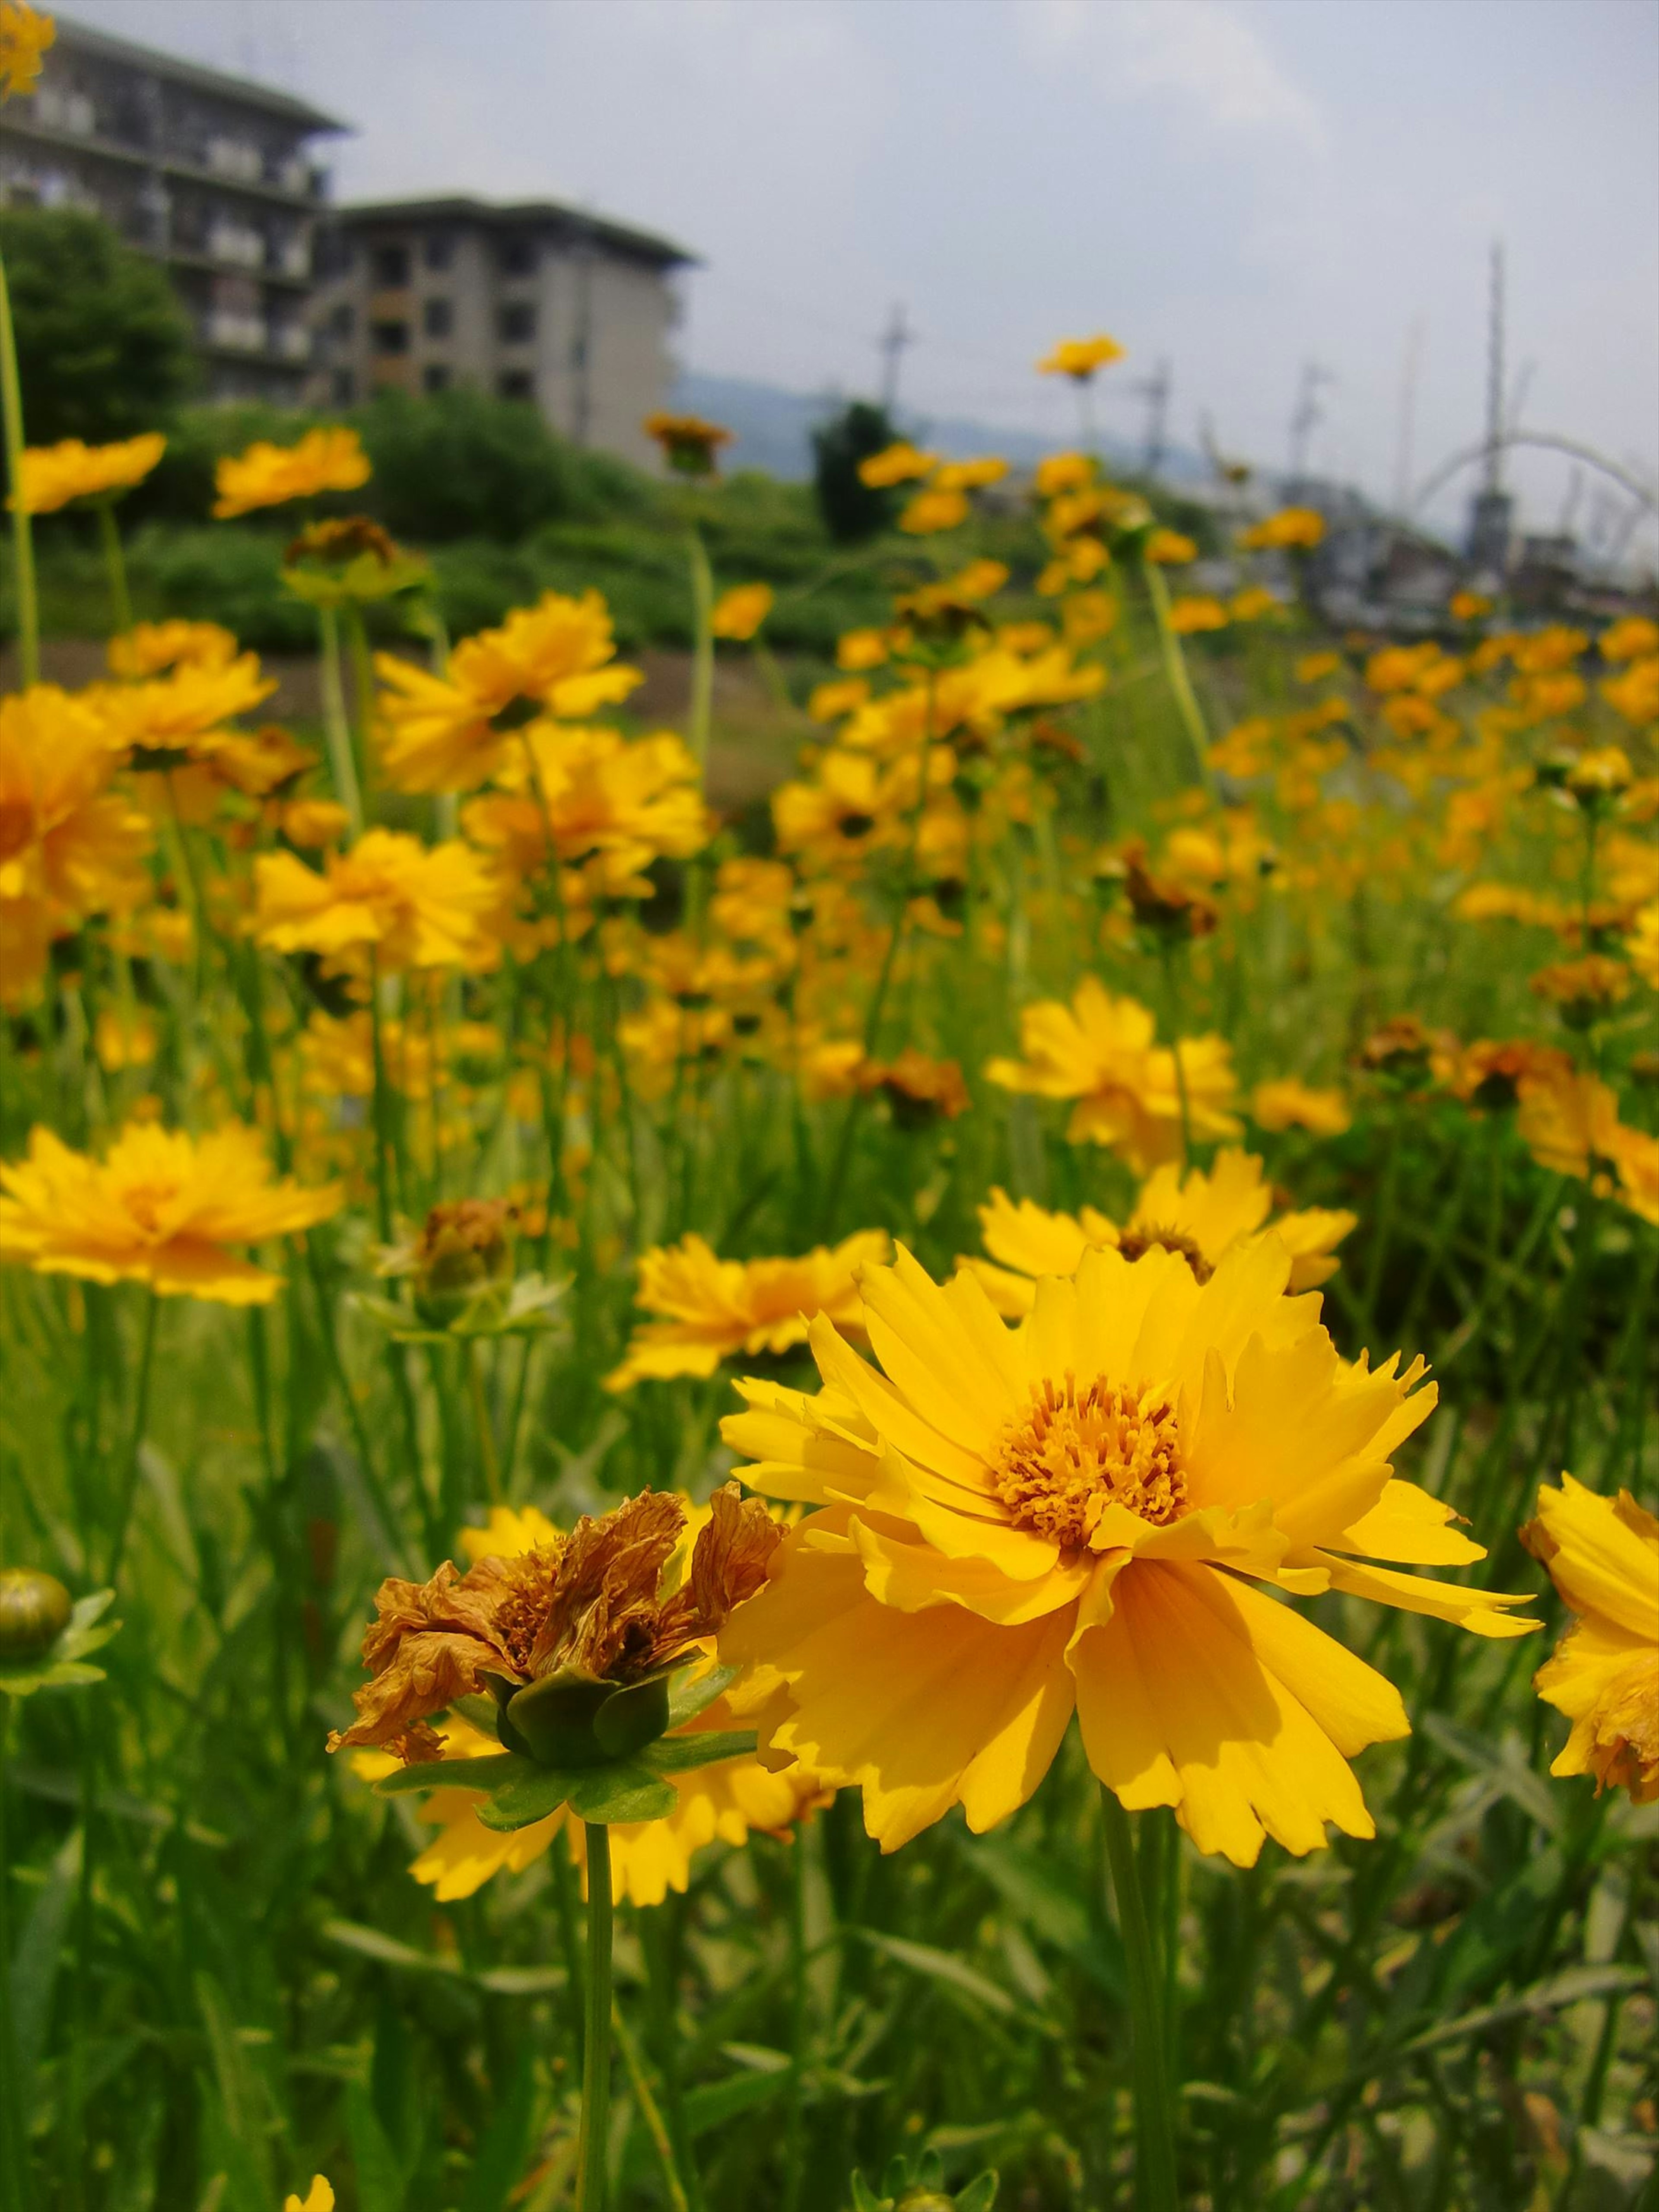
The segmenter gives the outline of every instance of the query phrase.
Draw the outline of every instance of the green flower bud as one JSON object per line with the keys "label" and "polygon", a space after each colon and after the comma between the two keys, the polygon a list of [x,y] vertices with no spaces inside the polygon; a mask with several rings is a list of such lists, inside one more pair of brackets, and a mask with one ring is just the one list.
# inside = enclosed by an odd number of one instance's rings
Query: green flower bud
{"label": "green flower bud", "polygon": [[9,1659],[32,1657],[46,1650],[59,1637],[70,1620],[73,1603],[69,1590],[58,1578],[44,1571],[27,1569],[0,1570],[0,1656]]}

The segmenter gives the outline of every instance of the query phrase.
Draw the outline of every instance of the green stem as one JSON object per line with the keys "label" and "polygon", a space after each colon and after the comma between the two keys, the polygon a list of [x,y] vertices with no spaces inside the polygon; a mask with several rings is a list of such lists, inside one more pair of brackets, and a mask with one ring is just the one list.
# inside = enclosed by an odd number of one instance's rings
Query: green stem
{"label": "green stem", "polygon": [[1130,1819],[1112,1790],[1103,1783],[1101,1798],[1106,1845],[1127,1971],[1133,2044],[1137,2150],[1136,2212],[1178,2212],[1173,2087],[1168,2072],[1162,1985],[1152,1922],[1142,1891]]}
{"label": "green stem", "polygon": [[805,1829],[799,1825],[787,1846],[792,1854],[789,1944],[791,2065],[786,2119],[786,2154],[785,2212],[797,2212],[804,2176],[803,2078],[806,2039],[806,1847]]}
{"label": "green stem", "polygon": [[706,774],[711,731],[714,656],[712,622],[714,586],[707,552],[694,520],[688,528],[688,549],[693,610],[693,646],[688,737],[701,781]]}
{"label": "green stem", "polygon": [[13,1700],[0,1691],[0,2212],[27,2212],[28,2189],[21,2108],[22,2099],[15,2053],[12,1979],[12,1948],[9,1910],[10,1859],[6,1831],[8,1806],[8,1772]]}
{"label": "green stem", "polygon": [[3,262],[0,259],[0,423],[3,427],[8,482],[10,490],[20,668],[23,688],[40,681],[40,622],[30,515],[22,503],[21,486],[24,430],[15,329]]}
{"label": "green stem", "polygon": [[492,1506],[503,1503],[504,1498],[501,1468],[476,1341],[467,1338],[463,1349],[470,1398],[477,1431],[480,1459],[489,1501]]}
{"label": "green stem", "polygon": [[343,683],[337,612],[332,607],[319,608],[320,641],[319,684],[326,750],[337,797],[347,811],[354,840],[362,836],[364,824],[362,805]]}
{"label": "green stem", "polygon": [[382,1243],[390,1245],[392,1237],[392,1206],[391,1181],[391,1097],[385,1058],[380,1000],[380,981],[378,960],[370,956],[369,993],[374,1091],[372,1103],[375,1157],[378,1231]]}
{"label": "green stem", "polygon": [[611,1965],[613,1911],[609,1830],[603,1823],[585,1825],[587,1876],[587,1950],[584,2019],[583,2089],[578,2154],[577,2212],[604,2212],[609,2113],[612,1998]]}
{"label": "green stem", "polygon": [[123,635],[133,628],[133,615],[120,537],[114,514],[113,500],[106,498],[95,502],[98,528],[108,576],[114,629]]}
{"label": "green stem", "polygon": [[689,2197],[680,2178],[669,2132],[645,2072],[640,2051],[619,2007],[613,2002],[611,2024],[642,2118],[655,2149],[673,2212],[690,2212]]}
{"label": "green stem", "polygon": [[1206,790],[1211,787],[1208,757],[1209,737],[1205,718],[1192,684],[1181,641],[1172,625],[1168,588],[1160,568],[1155,563],[1143,562],[1141,572],[1154,617],[1166,681],[1192,749],[1197,780]]}
{"label": "green stem", "polygon": [[146,1304],[132,1420],[110,1556],[104,1578],[106,1584],[115,1584],[125,1553],[136,1492],[141,1449],[147,1425],[153,1358],[160,1303],[154,1291],[146,1291]]}

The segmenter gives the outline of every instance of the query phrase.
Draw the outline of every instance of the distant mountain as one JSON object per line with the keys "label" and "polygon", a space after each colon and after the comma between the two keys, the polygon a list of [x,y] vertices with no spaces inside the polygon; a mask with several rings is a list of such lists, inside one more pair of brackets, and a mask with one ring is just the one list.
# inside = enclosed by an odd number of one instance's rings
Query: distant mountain
{"label": "distant mountain", "polygon": [[[848,393],[829,390],[812,395],[747,379],[716,375],[687,369],[675,380],[672,405],[702,416],[733,430],[736,441],[725,457],[728,469],[756,469],[787,481],[802,481],[811,474],[811,430],[848,404]],[[902,407],[898,412],[906,434],[953,458],[997,453],[1018,465],[1031,465],[1066,442],[1024,430],[956,416],[931,416]],[[1104,434],[1097,441],[1102,456],[1112,468],[1132,473],[1139,460],[1139,448]],[[1176,451],[1167,457],[1164,473],[1170,480],[1183,481],[1206,473],[1198,456]]]}

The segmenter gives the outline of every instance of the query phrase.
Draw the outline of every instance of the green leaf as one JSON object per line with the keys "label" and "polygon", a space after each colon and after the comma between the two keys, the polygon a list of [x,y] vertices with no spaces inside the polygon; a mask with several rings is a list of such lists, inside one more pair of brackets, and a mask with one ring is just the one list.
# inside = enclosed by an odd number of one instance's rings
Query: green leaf
{"label": "green leaf", "polygon": [[[910,1970],[951,1988],[976,2004],[1006,2016],[1022,2009],[1008,1992],[950,1953],[872,1929],[850,1928],[848,1931]],[[1049,2035],[1060,2032],[1053,2023],[1033,2017],[1033,2024]]]}
{"label": "green leaf", "polygon": [[571,1778],[568,1800],[572,1810],[586,1821],[605,1825],[642,1821],[665,1817],[675,1810],[678,1798],[672,1785],[637,1761],[624,1760]]}
{"label": "green leaf", "polygon": [[376,1793],[384,1796],[423,1793],[442,1788],[453,1787],[489,1791],[513,1777],[519,1769],[529,1774],[543,1771],[532,1762],[507,1751],[465,1759],[425,1761],[398,1769],[374,1784]]}
{"label": "green leaf", "polygon": [[742,1671],[738,1667],[717,1665],[699,1673],[689,1669],[682,1674],[671,1690],[669,1706],[669,1729],[678,1729],[708,1708],[738,1678]]}
{"label": "green leaf", "polygon": [[956,2200],[957,2212],[992,2212],[999,2188],[999,2176],[995,2169],[988,2169],[978,2176],[957,2194]]}
{"label": "green leaf", "polygon": [[707,1731],[678,1737],[664,1737],[647,1746],[639,1754],[640,1762],[660,1775],[690,1771],[711,1764],[753,1753],[757,1746],[757,1735],[751,1731]]}
{"label": "green leaf", "polygon": [[469,1694],[453,1700],[450,1711],[464,1718],[476,1729],[493,1740],[496,1740],[500,1707],[495,1698],[484,1694]]}
{"label": "green leaf", "polygon": [[505,2094],[495,2096],[492,2116],[478,2145],[461,2203],[460,2212],[501,2212],[528,2165],[535,2114],[535,2092],[532,2050],[527,2044],[521,2045]]}
{"label": "green leaf", "polygon": [[788,2087],[793,2071],[785,2052],[756,2053],[757,2061],[763,2057],[772,2063],[730,2075],[723,2081],[694,2088],[683,2099],[687,2132],[694,2137],[777,2098]]}
{"label": "green leaf", "polygon": [[46,1688],[88,1685],[106,1680],[104,1669],[84,1663],[89,1655],[106,1644],[119,1631],[120,1622],[102,1622],[101,1617],[116,1596],[112,1588],[87,1595],[76,1601],[63,1630],[46,1650],[12,1663],[0,1661],[0,1692],[20,1698]]}
{"label": "green leaf", "polygon": [[66,1838],[53,1858],[45,1882],[21,1929],[12,1965],[11,1984],[15,2050],[25,2113],[34,2071],[44,2051],[54,1988],[64,1947],[64,1938],[81,1871],[82,1832],[77,1828]]}
{"label": "green leaf", "polygon": [[509,1832],[549,1817],[568,1801],[578,1778],[576,1771],[544,1766],[506,1753],[499,1762],[457,1762],[482,1766],[489,1763],[507,1769],[475,1809],[482,1824],[497,1832]]}
{"label": "green leaf", "polygon": [[346,2101],[347,2130],[351,2147],[355,2182],[362,2212],[402,2212],[405,2197],[405,2179],[393,2148],[375,2108],[368,2089],[360,2081],[353,2081],[348,2089]]}

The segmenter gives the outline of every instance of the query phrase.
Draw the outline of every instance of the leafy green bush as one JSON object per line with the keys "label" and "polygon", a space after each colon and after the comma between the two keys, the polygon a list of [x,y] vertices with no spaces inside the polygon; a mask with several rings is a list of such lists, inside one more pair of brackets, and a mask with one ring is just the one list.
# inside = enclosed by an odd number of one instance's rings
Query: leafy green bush
{"label": "leafy green bush", "polygon": [[75,210],[10,209],[0,214],[0,253],[4,256],[15,322],[27,437],[38,446],[76,436],[94,442],[123,438],[167,425],[197,379],[189,325],[161,267],[125,245],[112,228],[95,216]]}
{"label": "leafy green bush", "polygon": [[840,543],[854,543],[870,539],[890,526],[896,503],[891,491],[866,485],[858,474],[859,464],[895,442],[897,433],[884,409],[865,401],[853,401],[841,414],[813,430],[814,487],[820,514],[830,536]]}

